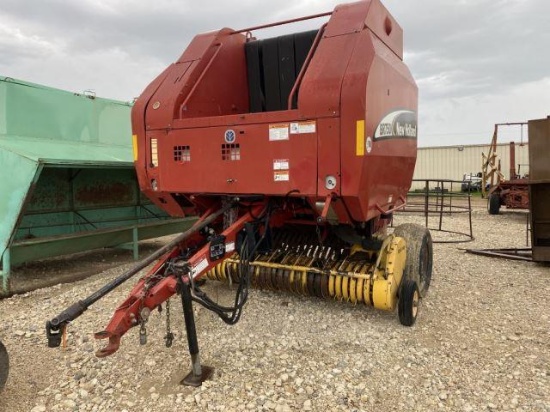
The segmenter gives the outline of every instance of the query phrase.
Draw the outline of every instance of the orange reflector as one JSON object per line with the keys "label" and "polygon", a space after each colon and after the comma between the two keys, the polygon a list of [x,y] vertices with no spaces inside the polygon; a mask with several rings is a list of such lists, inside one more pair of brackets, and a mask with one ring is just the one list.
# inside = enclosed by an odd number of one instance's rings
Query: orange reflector
{"label": "orange reflector", "polygon": [[137,139],[137,135],[135,134],[133,135],[132,135],[133,153],[133,157],[134,161],[137,161],[138,157],[138,152]]}
{"label": "orange reflector", "polygon": [[356,123],[356,155],[359,156],[363,156],[365,153],[365,121],[363,120],[358,120]]}

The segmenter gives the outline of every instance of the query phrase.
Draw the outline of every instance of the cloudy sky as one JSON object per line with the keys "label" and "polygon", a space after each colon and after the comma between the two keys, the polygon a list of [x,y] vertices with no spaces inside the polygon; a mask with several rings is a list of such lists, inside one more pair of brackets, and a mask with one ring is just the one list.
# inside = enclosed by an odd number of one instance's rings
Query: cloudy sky
{"label": "cloudy sky", "polygon": [[[178,57],[195,34],[224,27],[241,28],[331,10],[339,2],[331,0],[281,0],[273,1],[251,0],[228,1],[222,0],[0,0],[0,75],[79,92],[92,89],[98,96],[126,100],[136,97],[157,74]],[[494,123],[523,121],[550,115],[550,26],[550,0],[385,0],[384,4],[396,18],[405,31],[405,60],[417,81],[420,91],[420,146],[484,143],[490,141]],[[511,128],[502,139],[520,139],[520,128]],[[289,27],[290,32],[303,29]],[[259,32],[258,37],[269,35]]]}

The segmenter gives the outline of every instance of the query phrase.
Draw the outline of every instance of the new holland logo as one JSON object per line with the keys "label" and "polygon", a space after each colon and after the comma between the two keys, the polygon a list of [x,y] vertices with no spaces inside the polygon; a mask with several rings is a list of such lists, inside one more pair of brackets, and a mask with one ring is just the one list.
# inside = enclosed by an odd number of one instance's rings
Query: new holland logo
{"label": "new holland logo", "polygon": [[374,140],[393,138],[417,138],[417,117],[416,112],[405,110],[397,110],[399,111],[394,111],[386,115],[382,120],[376,129],[374,136]]}
{"label": "new holland logo", "polygon": [[234,130],[229,129],[227,130],[226,130],[224,134],[224,138],[226,143],[234,143],[236,139],[236,134]]}

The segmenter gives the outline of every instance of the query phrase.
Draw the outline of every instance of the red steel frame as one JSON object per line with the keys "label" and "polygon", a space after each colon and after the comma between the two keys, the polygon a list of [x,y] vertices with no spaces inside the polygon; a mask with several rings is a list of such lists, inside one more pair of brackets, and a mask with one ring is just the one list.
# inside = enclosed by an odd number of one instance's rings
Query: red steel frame
{"label": "red steel frame", "polygon": [[[209,254],[209,243],[204,243],[203,236],[197,234],[164,255],[145,276],[138,281],[125,301],[121,303],[115,312],[105,330],[95,334],[96,339],[109,339],[109,343],[104,347],[96,352],[97,357],[104,357],[112,354],[118,350],[121,338],[128,330],[139,323],[141,308],[153,309],[160,305],[176,293],[177,280],[175,276],[164,276],[156,280],[155,276],[163,270],[166,263],[171,259],[175,258],[189,246],[201,245],[199,249],[186,261],[191,269],[191,278],[196,280],[220,263],[220,260],[212,261]],[[260,216],[267,206],[267,202],[263,201],[258,203],[250,205],[250,210],[241,216],[228,228],[221,233],[225,238],[226,244],[236,243],[236,236],[243,228],[246,223],[251,221],[253,216]],[[270,221],[276,225],[280,221],[289,220],[288,211],[282,211]],[[213,213],[214,209],[209,209],[200,217],[199,222]],[[233,254],[235,250],[227,249],[222,259],[227,258]],[[151,287],[147,289],[146,284],[152,280]]]}

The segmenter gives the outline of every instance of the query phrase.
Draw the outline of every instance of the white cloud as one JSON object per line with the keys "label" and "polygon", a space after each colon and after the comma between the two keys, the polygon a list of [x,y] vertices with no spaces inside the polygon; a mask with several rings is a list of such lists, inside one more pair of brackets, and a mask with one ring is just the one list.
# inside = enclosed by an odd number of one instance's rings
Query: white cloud
{"label": "white cloud", "polygon": [[7,58],[35,57],[42,57],[56,51],[56,45],[50,41],[39,36],[26,33],[18,27],[15,27],[6,22],[0,20],[0,51],[2,51],[3,61]]}
{"label": "white cloud", "polygon": [[[423,146],[442,145],[451,145],[457,143],[469,144],[482,143],[490,143],[495,123],[522,122],[538,118],[550,116],[550,76],[537,81],[518,85],[489,94],[463,97],[452,99],[438,99],[421,103],[419,121],[422,127],[419,133],[419,145]],[[521,139],[520,128],[502,129],[500,136],[503,142]]]}
{"label": "white cloud", "polygon": [[[337,0],[316,0],[267,2],[258,0],[229,1],[147,0],[3,0],[0,9],[0,74],[73,91],[94,89],[99,96],[129,100],[136,96],[155,76],[180,55],[194,35],[223,27],[242,28],[331,10],[337,4]],[[515,121],[546,115],[549,105],[547,75],[550,64],[550,53],[544,52],[550,41],[550,27],[547,23],[550,7],[548,0],[464,0],[448,2],[437,0],[385,0],[384,4],[397,19],[405,33],[405,59],[418,83],[420,91],[420,120],[421,144],[464,142],[485,142],[494,121]],[[259,32],[262,37],[318,26],[317,22]]]}

